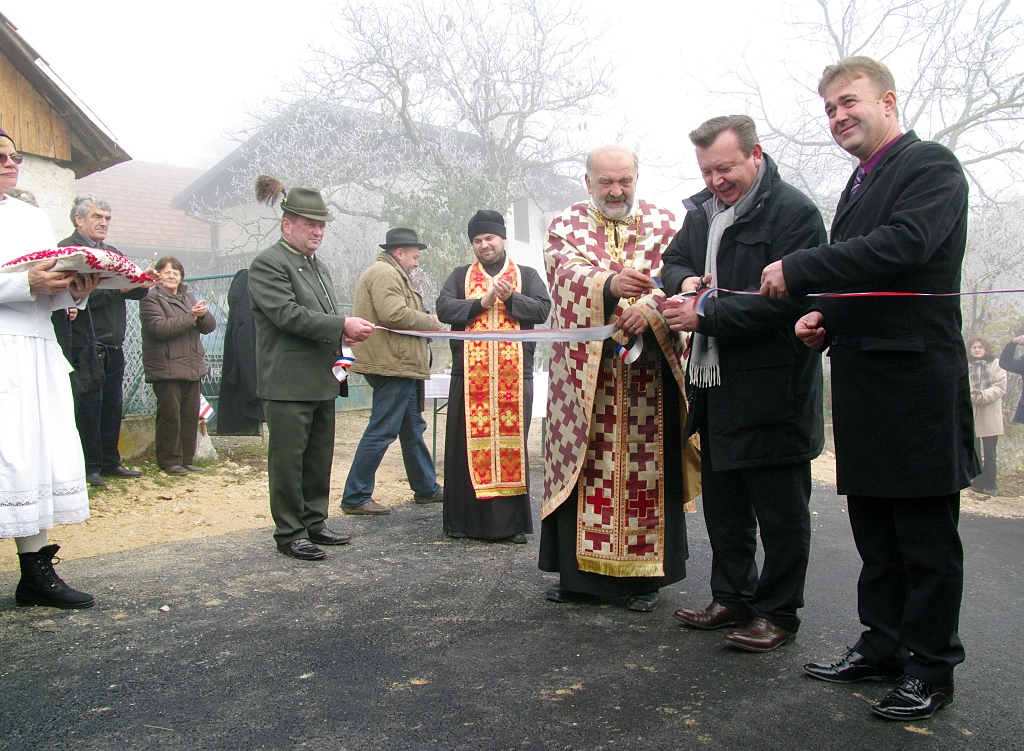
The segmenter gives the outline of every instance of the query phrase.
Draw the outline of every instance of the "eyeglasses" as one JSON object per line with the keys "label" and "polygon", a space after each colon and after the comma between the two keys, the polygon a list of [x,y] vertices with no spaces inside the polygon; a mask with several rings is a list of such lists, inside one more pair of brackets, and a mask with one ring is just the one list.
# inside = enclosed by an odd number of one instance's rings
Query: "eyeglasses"
{"label": "eyeglasses", "polygon": [[24,155],[17,153],[8,154],[6,153],[0,152],[0,164],[2,164],[9,159],[12,162],[17,165],[20,165],[24,160]]}

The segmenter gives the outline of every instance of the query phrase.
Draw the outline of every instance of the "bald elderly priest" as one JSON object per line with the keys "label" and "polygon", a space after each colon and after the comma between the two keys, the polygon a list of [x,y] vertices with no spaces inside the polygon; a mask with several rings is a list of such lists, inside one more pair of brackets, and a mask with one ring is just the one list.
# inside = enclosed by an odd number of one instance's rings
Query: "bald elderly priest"
{"label": "bald elderly priest", "polygon": [[[695,447],[681,438],[686,415],[682,337],[670,331],[662,313],[666,295],[652,281],[661,274],[662,256],[675,234],[673,214],[636,198],[637,162],[633,153],[619,146],[605,146],[589,154],[585,181],[592,200],[570,207],[550,223],[545,259],[556,327],[592,327],[613,323],[619,330],[614,340],[553,344],[551,357],[540,559],[540,569],[560,573],[560,584],[547,592],[548,599],[561,602],[586,594],[611,599],[633,610],[650,611],[657,606],[659,588],[684,578],[687,549],[684,505],[699,493],[699,456]],[[617,355],[616,344],[632,347],[638,336],[644,350],[627,364]]]}
{"label": "bald elderly priest", "polygon": [[[339,545],[349,542],[350,536],[326,528],[335,432],[335,398],[347,395],[347,383],[339,384],[331,371],[344,341],[361,342],[371,335],[374,326],[363,319],[337,315],[334,288],[326,265],[315,258],[331,216],[319,191],[298,187],[290,189],[282,202],[281,239],[255,257],[249,269],[249,288],[256,333],[257,371],[257,395],[264,400],[264,410],[269,430],[268,463],[270,502],[278,548],[284,555],[303,560],[319,560],[326,555],[317,545]],[[257,189],[258,197],[273,203],[285,187],[275,180],[273,188]]]}
{"label": "bald elderly priest", "polygon": [[[451,341],[452,367],[445,452],[444,532],[452,538],[468,537],[526,543],[526,534],[533,532],[529,490],[528,436],[532,411],[534,342]],[[552,304],[543,281],[535,269],[514,263],[506,252],[506,226],[500,212],[480,209],[469,222],[468,233],[476,259],[474,263],[456,268],[446,281],[437,300],[437,316],[455,330],[483,331],[531,329],[547,320]]]}

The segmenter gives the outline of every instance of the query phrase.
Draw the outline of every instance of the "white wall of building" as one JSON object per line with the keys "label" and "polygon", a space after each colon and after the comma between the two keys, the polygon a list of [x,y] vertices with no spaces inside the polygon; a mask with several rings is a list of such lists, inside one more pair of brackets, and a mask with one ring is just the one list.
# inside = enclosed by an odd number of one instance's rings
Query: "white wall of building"
{"label": "white wall of building", "polygon": [[514,202],[512,207],[506,215],[506,231],[507,235],[506,250],[509,256],[517,265],[533,267],[546,282],[543,253],[547,232],[547,225],[544,212],[532,199],[523,198]]}
{"label": "white wall of building", "polygon": [[37,204],[48,216],[52,225],[55,237],[58,241],[72,234],[74,228],[70,218],[70,213],[75,194],[75,176],[72,170],[60,166],[51,160],[38,156],[26,154],[21,168],[17,187],[33,194]]}

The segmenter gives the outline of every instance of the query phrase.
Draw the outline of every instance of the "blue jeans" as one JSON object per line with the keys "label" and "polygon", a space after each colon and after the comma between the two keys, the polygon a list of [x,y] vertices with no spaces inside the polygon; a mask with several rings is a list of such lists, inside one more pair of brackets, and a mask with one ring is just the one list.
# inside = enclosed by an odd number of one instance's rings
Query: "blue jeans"
{"label": "blue jeans", "polygon": [[389,446],[399,437],[403,458],[408,480],[417,500],[425,500],[434,496],[441,488],[436,481],[436,475],[430,455],[423,438],[426,423],[419,409],[416,379],[373,375],[367,374],[366,379],[374,391],[370,419],[356,450],[348,476],[341,502],[342,507],[354,508],[371,501],[375,483],[375,474]]}

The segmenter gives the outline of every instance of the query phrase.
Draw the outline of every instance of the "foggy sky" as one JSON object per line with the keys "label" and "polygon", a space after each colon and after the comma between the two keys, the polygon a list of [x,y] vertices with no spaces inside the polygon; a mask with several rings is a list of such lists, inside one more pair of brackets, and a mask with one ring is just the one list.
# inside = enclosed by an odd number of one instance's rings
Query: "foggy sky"
{"label": "foggy sky", "polygon": [[[207,169],[238,145],[225,136],[246,121],[246,111],[258,110],[265,99],[279,96],[282,84],[296,77],[310,46],[338,40],[328,20],[334,3],[329,0],[305,0],[301,18],[286,13],[287,4],[262,0],[202,2],[183,0],[175,4],[114,0],[95,5],[51,0],[9,5],[2,10],[29,43],[111,131],[134,159]],[[731,28],[724,28],[718,4],[667,2],[622,3],[605,0],[586,0],[583,11],[594,23],[613,26],[604,50],[614,69],[615,99],[600,104],[607,117],[589,119],[579,145],[584,149],[614,138],[624,117],[631,121],[631,140],[640,139],[641,156],[668,169],[641,164],[640,195],[673,205],[702,187],[686,133],[709,116],[721,114],[695,79],[712,76],[724,61],[747,49],[770,48],[771,24],[753,0],[735,0],[729,4],[729,19],[745,19]]]}

